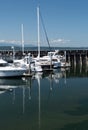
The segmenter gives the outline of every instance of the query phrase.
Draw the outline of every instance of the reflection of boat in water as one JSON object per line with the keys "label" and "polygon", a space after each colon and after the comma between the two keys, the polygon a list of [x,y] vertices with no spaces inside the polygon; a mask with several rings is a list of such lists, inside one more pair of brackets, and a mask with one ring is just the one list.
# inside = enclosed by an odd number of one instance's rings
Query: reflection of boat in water
{"label": "reflection of boat in water", "polygon": [[24,79],[22,78],[23,79],[17,78],[19,79],[15,78],[10,78],[12,79],[8,78],[1,78],[0,81],[0,85],[4,85],[15,86],[19,86],[27,84],[26,83]]}
{"label": "reflection of boat in water", "polygon": [[[31,78],[27,77],[23,77],[21,80],[20,78],[18,79],[13,78],[15,79],[6,79],[8,78],[4,79],[0,79],[0,94],[4,94],[5,95],[7,93],[11,92],[11,96],[10,94],[11,98],[10,99],[12,100],[12,104],[15,106],[17,102],[18,101],[22,100],[21,104],[22,102],[21,110],[22,108],[22,113],[26,112],[25,111],[25,104],[26,96],[24,95],[28,94],[28,99],[31,100],[31,88],[32,80],[31,82],[32,78],[30,77]],[[19,97],[20,94],[20,99]]]}
{"label": "reflection of boat in water", "polygon": [[[0,78],[0,99],[3,95],[3,97],[6,97],[6,94],[8,97],[7,92],[8,94],[11,93],[10,96],[12,98],[9,98],[13,101],[11,103],[15,105],[17,96],[16,91],[17,91],[21,92],[19,91],[21,87],[22,89],[23,87],[23,93],[26,87],[24,86],[28,86],[26,81],[23,79],[25,77],[19,78],[15,78],[17,77],[13,78]],[[24,108],[23,109],[24,111]]]}
{"label": "reflection of boat in water", "polygon": [[4,85],[0,85],[0,94],[5,93],[7,91],[12,92],[13,89],[17,87],[16,86]]}
{"label": "reflection of boat in water", "polygon": [[65,68],[61,68],[59,69],[55,69],[52,74],[51,72],[47,77],[49,80],[53,80],[55,83],[59,83],[59,81],[61,78],[65,78],[65,84],[66,82],[66,69]]}
{"label": "reflection of boat in water", "polygon": [[34,78],[38,80],[38,79],[42,78],[43,73],[41,72],[36,73],[33,77]]}
{"label": "reflection of boat in water", "polygon": [[11,89],[10,86],[6,85],[0,85],[0,94],[2,94],[6,92],[7,91],[12,91],[12,87]]}
{"label": "reflection of boat in water", "polygon": [[6,92],[9,91],[9,92],[14,91],[12,90],[21,86],[25,86],[26,85],[26,81],[23,79],[17,78],[19,79],[13,78],[9,79],[11,78],[1,78],[0,81],[0,93]]}
{"label": "reflection of boat in water", "polygon": [[18,87],[26,85],[26,81],[22,79],[17,78],[19,79],[12,79],[8,78],[10,79],[5,78],[7,79],[3,78],[1,79],[0,80],[0,94],[8,91],[10,92],[14,90],[13,89],[17,88]]}
{"label": "reflection of boat in water", "polygon": [[54,80],[56,82],[54,83],[59,83],[59,79],[63,77],[63,75],[61,71],[56,71],[54,72],[49,74],[49,76],[47,78],[50,80]]}

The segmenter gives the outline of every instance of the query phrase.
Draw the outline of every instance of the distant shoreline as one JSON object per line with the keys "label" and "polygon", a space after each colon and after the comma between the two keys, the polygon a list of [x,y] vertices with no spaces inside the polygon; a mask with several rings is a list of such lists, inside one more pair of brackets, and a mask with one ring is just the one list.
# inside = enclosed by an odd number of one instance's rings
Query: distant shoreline
{"label": "distant shoreline", "polygon": [[[88,50],[88,47],[51,47],[51,50]],[[38,50],[38,47],[36,46],[30,47],[26,46],[28,47],[24,47],[24,50],[26,51],[29,50],[27,51],[33,50],[34,51]],[[2,51],[3,50],[12,50],[12,47],[11,49],[12,46],[0,46],[0,50]],[[22,50],[21,46],[14,46],[15,51],[21,51]],[[40,49],[42,50],[40,51],[45,50],[50,50],[49,47],[41,47]]]}

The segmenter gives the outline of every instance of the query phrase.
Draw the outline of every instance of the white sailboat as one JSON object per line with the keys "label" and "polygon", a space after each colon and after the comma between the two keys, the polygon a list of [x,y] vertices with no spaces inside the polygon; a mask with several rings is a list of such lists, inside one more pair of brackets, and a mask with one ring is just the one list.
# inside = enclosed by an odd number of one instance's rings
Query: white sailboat
{"label": "white sailboat", "polygon": [[[59,55],[57,50],[53,51],[52,52],[50,46],[46,31],[43,20],[41,15],[40,14],[40,10],[38,6],[37,8],[37,12],[38,22],[38,57],[36,58],[38,62],[39,60],[39,62],[42,67],[46,66],[44,67],[50,67],[48,66],[52,67],[51,66],[54,68],[65,67],[67,67],[71,65],[67,62],[66,61],[66,52],[62,57],[60,54]],[[41,16],[41,20],[44,31],[46,38],[47,41],[50,49],[50,53],[49,51],[47,56],[40,57],[40,27],[39,29],[40,25],[39,27],[40,23],[40,17]]]}
{"label": "white sailboat", "polygon": [[37,7],[37,20],[38,30],[37,28],[38,32],[38,56],[34,58],[33,59],[34,63],[35,61],[36,67],[38,64],[41,68],[41,72],[44,65],[45,67],[50,65],[50,61],[47,61],[49,60],[42,57],[40,57],[40,14],[39,16],[40,12],[39,7]]}
{"label": "white sailboat", "polygon": [[[58,58],[56,54],[55,56],[56,52],[51,52],[53,51],[48,52],[48,55],[46,56],[40,57],[40,25],[39,27],[40,23],[40,12],[39,7],[37,7],[37,11],[38,25],[38,56],[35,58],[33,59],[38,62],[39,62],[40,66],[43,68],[47,68],[48,66],[48,68],[52,67],[57,68],[62,66],[61,60],[60,59],[58,55]],[[42,21],[41,19],[43,26],[44,30],[48,44],[49,44],[49,49],[50,47],[50,46],[46,31],[44,25],[42,17],[41,16]]]}
{"label": "white sailboat", "polygon": [[33,58],[33,64],[31,64],[31,70],[34,70],[36,72],[42,72],[43,70],[41,66],[40,59],[40,34],[39,21],[39,7],[37,7],[37,19],[38,29],[37,27],[38,33],[38,56],[35,58]]}
{"label": "white sailboat", "polygon": [[[25,56],[21,59],[16,60],[15,58],[14,60],[14,64],[15,64],[22,67],[22,66],[26,67],[26,69],[31,71],[34,72],[41,72],[42,70],[42,69],[39,63],[35,60],[34,61],[30,53],[29,54]],[[24,38],[23,27],[23,23],[21,27],[22,35],[22,53],[24,56]]]}

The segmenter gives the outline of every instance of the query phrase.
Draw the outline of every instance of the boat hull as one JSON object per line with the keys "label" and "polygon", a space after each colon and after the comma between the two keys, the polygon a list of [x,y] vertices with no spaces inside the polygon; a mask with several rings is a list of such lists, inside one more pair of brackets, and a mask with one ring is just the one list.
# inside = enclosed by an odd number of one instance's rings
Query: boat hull
{"label": "boat hull", "polygon": [[12,69],[8,68],[4,69],[4,70],[0,68],[0,78],[7,77],[17,77],[25,75],[23,74],[27,72],[26,71],[25,69],[20,69],[22,68],[18,69],[16,68],[15,70],[14,68]]}

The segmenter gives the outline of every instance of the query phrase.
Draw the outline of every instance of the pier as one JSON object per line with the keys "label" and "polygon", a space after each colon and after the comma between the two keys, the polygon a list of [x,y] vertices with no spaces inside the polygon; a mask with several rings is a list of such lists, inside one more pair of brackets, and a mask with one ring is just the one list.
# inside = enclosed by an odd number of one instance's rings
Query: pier
{"label": "pier", "polygon": [[[84,64],[84,63],[88,64],[88,50],[86,49],[74,49],[76,50],[72,49],[68,49],[64,50],[66,49],[61,49],[60,51],[59,49],[59,54],[64,55],[65,51],[66,53],[66,61],[72,62],[70,63],[73,64],[79,64],[77,63]],[[6,58],[7,60],[11,60],[12,59],[13,51],[14,50],[0,50],[0,57]],[[30,54],[35,57],[38,55],[38,51],[36,50],[25,50],[24,53],[26,56],[28,53],[32,53]],[[19,51],[20,50],[15,50],[15,58],[19,58],[17,57],[21,58],[22,56],[22,51],[21,50]],[[46,54],[50,51],[48,50],[43,50],[43,48],[40,52],[40,55],[43,56],[48,55]],[[52,51],[54,51],[53,49]]]}

